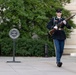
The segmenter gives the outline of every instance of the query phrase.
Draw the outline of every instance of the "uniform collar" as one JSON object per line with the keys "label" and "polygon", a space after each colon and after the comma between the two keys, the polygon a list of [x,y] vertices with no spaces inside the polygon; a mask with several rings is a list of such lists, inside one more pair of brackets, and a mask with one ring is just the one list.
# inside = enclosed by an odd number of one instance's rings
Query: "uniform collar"
{"label": "uniform collar", "polygon": [[56,17],[56,19],[62,19],[62,17]]}

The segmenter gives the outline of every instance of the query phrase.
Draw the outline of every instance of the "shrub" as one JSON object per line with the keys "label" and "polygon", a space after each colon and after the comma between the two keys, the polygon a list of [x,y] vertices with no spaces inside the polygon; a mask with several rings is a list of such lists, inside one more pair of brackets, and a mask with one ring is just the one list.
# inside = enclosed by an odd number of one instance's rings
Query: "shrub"
{"label": "shrub", "polygon": [[[26,39],[27,38],[22,39],[24,38],[18,38],[15,43],[16,43],[16,54],[15,52],[16,56],[45,56],[45,44],[47,44],[48,48],[48,56],[54,56],[55,54],[54,48],[52,43],[48,41],[40,40]],[[6,56],[11,56],[13,53],[13,41],[11,39],[7,38],[8,39],[2,39],[1,44],[1,55]]]}

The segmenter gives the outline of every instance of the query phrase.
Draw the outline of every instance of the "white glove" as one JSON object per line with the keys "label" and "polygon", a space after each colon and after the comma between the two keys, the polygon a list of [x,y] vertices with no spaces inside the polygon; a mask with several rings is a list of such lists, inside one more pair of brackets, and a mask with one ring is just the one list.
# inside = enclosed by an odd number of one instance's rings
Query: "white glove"
{"label": "white glove", "polygon": [[53,28],[57,30],[59,28],[57,26],[53,26],[55,27]]}
{"label": "white glove", "polygon": [[63,22],[66,26],[66,21],[64,20],[63,21]]}

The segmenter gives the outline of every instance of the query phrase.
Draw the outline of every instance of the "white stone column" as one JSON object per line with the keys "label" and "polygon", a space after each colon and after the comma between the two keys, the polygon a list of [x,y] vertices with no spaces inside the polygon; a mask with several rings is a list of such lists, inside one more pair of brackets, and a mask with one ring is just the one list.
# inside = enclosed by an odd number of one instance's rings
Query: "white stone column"
{"label": "white stone column", "polygon": [[[64,54],[70,54],[72,56],[76,56],[76,40],[75,42],[76,38],[76,29],[73,29],[73,32],[70,33],[70,38],[67,38],[65,43],[65,47]],[[63,7],[71,12],[71,14],[75,14],[76,12],[76,0],[71,0],[71,3],[68,4]],[[75,24],[76,24],[76,17],[75,15],[73,19],[72,19]]]}

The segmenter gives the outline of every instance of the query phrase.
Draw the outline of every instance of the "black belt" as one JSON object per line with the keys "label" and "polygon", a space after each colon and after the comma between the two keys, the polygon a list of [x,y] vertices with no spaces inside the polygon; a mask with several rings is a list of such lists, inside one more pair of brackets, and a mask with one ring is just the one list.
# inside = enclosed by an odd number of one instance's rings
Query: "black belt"
{"label": "black belt", "polygon": [[63,30],[63,28],[58,28],[58,30]]}

